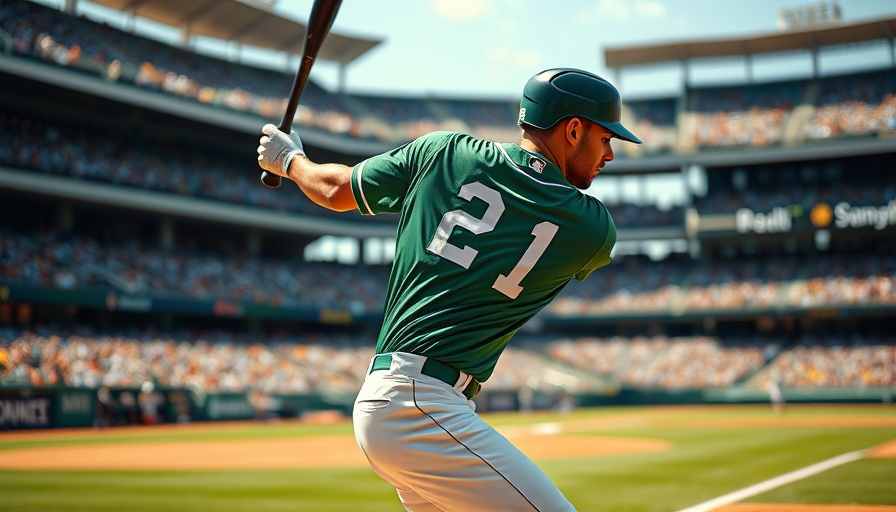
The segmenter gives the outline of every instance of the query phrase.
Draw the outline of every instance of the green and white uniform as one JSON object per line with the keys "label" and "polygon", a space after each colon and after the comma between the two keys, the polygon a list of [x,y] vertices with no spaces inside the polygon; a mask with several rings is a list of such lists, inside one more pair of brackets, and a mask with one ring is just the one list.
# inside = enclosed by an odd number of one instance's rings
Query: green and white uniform
{"label": "green and white uniform", "polygon": [[[594,270],[608,264],[616,238],[615,224],[603,204],[570,185],[557,167],[541,155],[525,151],[518,145],[479,140],[462,133],[435,132],[384,154],[367,159],[352,169],[352,189],[361,214],[397,213],[399,217],[395,258],[388,286],[384,323],[377,344],[377,354],[354,408],[356,438],[376,472],[395,485],[407,510],[573,510],[560,492],[532,462],[483,421],[462,393],[472,377],[481,382],[489,378],[503,349],[520,327],[553,299],[573,277],[583,279]],[[433,359],[461,371],[457,382],[431,378],[425,367]]]}
{"label": "green and white uniform", "polygon": [[540,155],[525,151],[516,145],[479,140],[461,133],[435,132],[390,152],[359,163],[353,170],[353,189],[361,214],[399,213],[395,259],[388,287],[384,322],[376,352],[408,352],[442,360],[484,382],[491,374],[499,356],[514,333],[537,312],[547,305],[574,276],[581,280],[592,271],[609,263],[616,236],[615,223],[602,203],[569,184],[556,166]]}

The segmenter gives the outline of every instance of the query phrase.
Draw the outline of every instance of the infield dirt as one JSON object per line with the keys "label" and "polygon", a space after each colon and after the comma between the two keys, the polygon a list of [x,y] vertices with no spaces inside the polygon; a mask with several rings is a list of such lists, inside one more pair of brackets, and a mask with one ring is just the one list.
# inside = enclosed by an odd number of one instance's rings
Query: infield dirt
{"label": "infield dirt", "polygon": [[[94,469],[138,470],[227,470],[365,466],[366,462],[351,433],[293,437],[196,440],[197,435],[235,431],[259,424],[251,422],[230,422],[144,427],[121,427],[103,430],[91,429],[74,429],[2,433],[3,441],[28,440],[86,440],[85,444],[20,448],[0,451],[0,468],[41,470]],[[575,434],[601,429],[641,426],[678,427],[742,427],[869,426],[896,426],[895,417],[845,418],[798,418],[776,417],[728,420],[723,418],[673,418],[633,412],[608,417],[499,428],[500,432],[533,459],[583,458],[600,456],[664,451],[673,448],[669,442],[657,439]],[[896,440],[868,450],[868,457],[896,457]],[[166,431],[193,434],[191,439],[164,439]],[[147,440],[133,439],[144,435],[153,437]],[[327,418],[327,423],[346,419]],[[321,423],[320,418],[305,423]],[[97,443],[100,438],[113,442]],[[686,407],[678,412],[686,413]]]}

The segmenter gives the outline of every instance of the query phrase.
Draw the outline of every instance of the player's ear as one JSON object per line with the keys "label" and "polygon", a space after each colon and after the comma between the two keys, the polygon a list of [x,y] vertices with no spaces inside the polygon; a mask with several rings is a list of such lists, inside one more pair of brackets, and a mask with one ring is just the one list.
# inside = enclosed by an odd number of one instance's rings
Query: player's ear
{"label": "player's ear", "polygon": [[576,144],[581,137],[584,130],[584,126],[581,120],[575,116],[567,120],[565,129],[567,141],[571,144]]}

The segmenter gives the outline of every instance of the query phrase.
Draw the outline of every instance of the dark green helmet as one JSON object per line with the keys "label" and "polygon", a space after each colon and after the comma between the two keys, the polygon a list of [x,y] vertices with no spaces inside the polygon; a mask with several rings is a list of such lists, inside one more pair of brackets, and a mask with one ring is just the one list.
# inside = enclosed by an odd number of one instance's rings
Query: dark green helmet
{"label": "dark green helmet", "polygon": [[606,80],[592,73],[572,68],[555,68],[543,71],[532,77],[525,86],[521,102],[518,123],[544,129],[550,128],[562,119],[570,117],[582,117],[596,123],[610,131],[618,138],[635,143],[641,143],[640,139],[620,124],[621,98],[616,88]]}

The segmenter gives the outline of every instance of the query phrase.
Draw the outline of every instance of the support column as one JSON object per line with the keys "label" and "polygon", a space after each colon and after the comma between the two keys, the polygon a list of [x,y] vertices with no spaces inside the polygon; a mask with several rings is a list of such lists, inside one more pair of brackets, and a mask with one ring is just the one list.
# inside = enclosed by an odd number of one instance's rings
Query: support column
{"label": "support column", "polygon": [[253,229],[248,232],[246,243],[246,247],[247,253],[251,256],[257,256],[260,254],[262,245],[262,240],[260,232],[256,229]]}
{"label": "support column", "polygon": [[74,225],[74,211],[71,202],[65,202],[60,204],[58,212],[58,228],[64,233],[70,233]]}
{"label": "support column", "polygon": [[340,62],[338,66],[338,85],[337,94],[344,94],[346,86],[346,79],[347,75],[346,70],[346,64]]}
{"label": "support column", "polygon": [[746,77],[748,83],[753,83],[754,75],[754,67],[753,58],[752,54],[748,53],[745,55],[746,63]]}
{"label": "support column", "polygon": [[191,35],[190,25],[184,25],[180,27],[180,46],[184,49],[188,49]]}
{"label": "support column", "polygon": [[171,217],[166,217],[161,220],[159,230],[159,244],[163,251],[172,251],[175,245],[175,231],[174,222]]}

